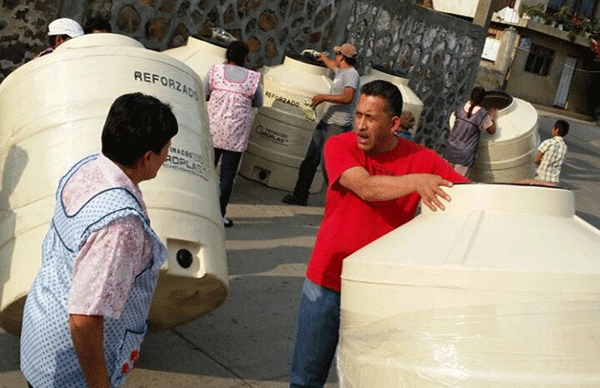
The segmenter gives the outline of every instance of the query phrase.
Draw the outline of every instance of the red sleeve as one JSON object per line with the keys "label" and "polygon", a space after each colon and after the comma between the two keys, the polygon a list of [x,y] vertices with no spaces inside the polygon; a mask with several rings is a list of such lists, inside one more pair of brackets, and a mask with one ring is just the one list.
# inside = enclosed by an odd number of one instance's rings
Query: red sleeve
{"label": "red sleeve", "polygon": [[[339,135],[333,136],[325,143],[324,153],[325,167],[329,183],[330,186],[337,181],[346,170],[352,167],[361,166],[361,164],[358,158],[359,156],[358,152],[354,151],[351,143],[347,134],[343,134]],[[350,135],[354,136],[353,133]]]}

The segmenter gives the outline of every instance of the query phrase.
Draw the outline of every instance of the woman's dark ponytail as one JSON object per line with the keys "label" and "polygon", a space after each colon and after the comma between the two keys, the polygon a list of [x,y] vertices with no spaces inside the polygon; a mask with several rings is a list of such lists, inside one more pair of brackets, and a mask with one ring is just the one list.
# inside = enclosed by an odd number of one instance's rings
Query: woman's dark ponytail
{"label": "woman's dark ponytail", "polygon": [[474,87],[471,93],[471,105],[467,113],[467,117],[469,118],[472,116],[472,112],[475,106],[477,106],[481,105],[481,104],[484,99],[486,95],[486,91],[483,87],[477,86],[475,87]]}

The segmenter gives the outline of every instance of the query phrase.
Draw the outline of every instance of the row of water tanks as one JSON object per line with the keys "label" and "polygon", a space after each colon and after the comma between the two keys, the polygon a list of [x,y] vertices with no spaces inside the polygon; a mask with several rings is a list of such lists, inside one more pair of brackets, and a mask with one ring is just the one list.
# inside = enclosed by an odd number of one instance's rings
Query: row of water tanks
{"label": "row of water tanks", "polygon": [[[168,247],[169,259],[161,275],[150,318],[155,327],[164,328],[187,322],[220,305],[227,296],[228,290],[223,228],[218,207],[218,185],[212,162],[213,154],[201,80],[212,64],[224,62],[225,48],[190,37],[186,46],[159,53],[146,49],[137,41],[118,34],[91,34],[61,44],[52,55],[42,57],[23,65],[6,78],[0,87],[0,168],[2,172],[0,266],[0,325],[12,332],[18,332],[22,307],[29,286],[39,267],[41,242],[52,214],[56,184],[61,174],[79,158],[100,150],[100,132],[109,107],[117,96],[134,91],[151,94],[172,105],[180,126],[180,132],[174,139],[163,169],[157,178],[142,185],[153,226]],[[303,102],[318,93],[327,93],[331,85],[328,69],[305,58],[286,57],[282,65],[263,69],[264,101],[254,120],[250,144],[240,168],[240,174],[273,187],[289,190],[293,188],[299,166],[308,147],[315,124],[302,112]],[[512,98],[498,113],[499,135],[484,144],[503,144],[502,137],[524,139],[519,161],[529,158],[531,131],[537,128],[537,116],[527,103]],[[371,68],[370,73],[361,79],[362,84],[374,79],[385,79],[397,85],[403,94],[405,106],[419,121],[423,104],[408,86],[405,78]],[[317,175],[311,191],[322,190],[322,173]],[[526,122],[527,136],[508,130],[520,127]],[[489,150],[479,156],[494,155],[494,147],[489,146]],[[503,158],[511,147],[504,147],[499,156]],[[527,117],[510,118],[523,111]]]}
{"label": "row of water tanks", "polygon": [[[315,94],[328,94],[331,86],[330,72],[324,65],[309,57],[298,55],[288,55],[280,66],[261,68],[264,94],[264,104],[258,111],[254,119],[248,148],[244,155],[239,171],[242,176],[264,183],[268,186],[286,190],[293,190],[300,165],[309,146],[316,123],[310,119],[306,113],[306,106]],[[186,63],[201,76],[205,75],[213,63],[223,63],[226,49],[196,38],[189,37],[186,45],[165,51],[165,53]],[[405,109],[412,112],[416,120],[415,129],[419,125],[423,104],[416,94],[408,87],[408,80],[383,69],[372,68],[369,73],[361,78],[361,85],[376,79],[384,79],[398,86],[403,96]],[[323,174],[318,172],[311,187],[311,192],[319,192],[323,186]],[[323,112],[318,108],[315,115],[319,117]]]}
{"label": "row of water tanks", "polygon": [[[264,105],[258,111],[254,119],[248,148],[244,155],[239,171],[242,176],[261,182],[269,186],[289,191],[293,190],[300,165],[308,148],[316,124],[307,117],[306,104],[316,94],[328,93],[331,86],[330,72],[325,66],[308,57],[289,55],[280,66],[261,68],[264,93]],[[538,114],[530,103],[500,91],[491,91],[481,105],[488,109],[497,109],[496,132],[493,136],[483,132],[471,178],[478,182],[512,182],[533,177],[535,171],[533,162],[538,142]],[[212,64],[224,62],[225,48],[191,37],[186,45],[164,52],[187,64],[203,77]],[[420,125],[423,103],[408,85],[408,80],[393,71],[374,66],[360,80],[362,85],[376,79],[388,80],[400,89],[404,102],[404,109],[410,111],[416,119],[412,134]],[[323,188],[323,175],[317,172],[310,191],[317,192]],[[317,108],[316,117],[322,113]]]}

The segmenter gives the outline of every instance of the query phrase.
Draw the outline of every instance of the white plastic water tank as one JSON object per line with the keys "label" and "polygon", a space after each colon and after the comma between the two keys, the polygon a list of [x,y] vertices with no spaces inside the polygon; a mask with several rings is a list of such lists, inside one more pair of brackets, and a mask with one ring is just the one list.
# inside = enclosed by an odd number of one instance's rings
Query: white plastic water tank
{"label": "white plastic water tank", "polygon": [[201,79],[206,75],[213,64],[218,64],[226,62],[226,46],[189,36],[187,40],[186,45],[166,50],[163,53],[181,61],[187,65],[198,74]]}
{"label": "white plastic water tank", "polygon": [[[539,141],[538,122],[538,115],[536,109],[529,102],[516,98],[505,92],[492,90],[488,92],[482,104],[488,110],[493,108],[498,109],[496,120],[496,133],[492,135],[482,131],[475,161],[470,173],[470,177],[474,182],[493,183],[510,183],[525,179],[533,178],[535,174],[535,167],[534,160]],[[450,127],[452,128],[454,117],[454,113],[450,120]]]}
{"label": "white plastic water tank", "polygon": [[410,133],[414,136],[421,122],[421,116],[423,109],[423,102],[408,85],[408,78],[402,76],[399,72],[388,69],[381,66],[375,65],[370,69],[368,74],[361,77],[360,86],[364,85],[369,82],[376,80],[385,80],[397,86],[402,94],[403,100],[403,110],[411,112],[415,119],[415,124]]}
{"label": "white plastic water tank", "polygon": [[152,226],[168,248],[168,261],[162,269],[149,319],[155,329],[165,328],[188,322],[219,306],[228,294],[228,285],[223,226],[218,204],[218,186],[213,164],[212,147],[201,83],[195,72],[181,62],[161,53],[145,49],[139,42],[125,36],[114,34],[90,34],[64,42],[52,54],[35,59],[15,70],[0,85],[0,169],[2,176],[0,231],[0,324],[8,331],[18,335],[25,296],[40,266],[41,245],[53,211],[58,180],[74,162],[86,155],[101,152],[100,135],[110,106],[119,95],[137,91],[152,95],[171,105],[179,124],[179,133],[173,138],[167,159],[156,179],[141,183]]}
{"label": "white plastic water tank", "polygon": [[341,311],[342,315],[338,361],[341,387],[377,388],[394,386],[471,388],[596,387],[600,386],[600,232],[575,215],[573,193],[566,189],[515,185],[463,184],[446,190],[452,198],[445,211],[432,212],[426,206],[418,217],[363,248],[344,260],[342,276]]}
{"label": "white plastic water tank", "polygon": [[[315,94],[329,93],[332,81],[328,78],[329,70],[321,64],[307,58],[286,56],[282,65],[262,69],[264,100],[263,106],[258,110],[253,122],[248,148],[244,154],[239,173],[244,177],[262,182],[268,186],[286,190],[293,191],[298,175],[298,169],[306,154],[317,122],[309,120],[302,109],[305,100],[310,101]],[[322,189],[324,181],[320,167],[313,181],[310,192],[314,193]],[[316,115],[318,120],[323,103],[317,109]]]}

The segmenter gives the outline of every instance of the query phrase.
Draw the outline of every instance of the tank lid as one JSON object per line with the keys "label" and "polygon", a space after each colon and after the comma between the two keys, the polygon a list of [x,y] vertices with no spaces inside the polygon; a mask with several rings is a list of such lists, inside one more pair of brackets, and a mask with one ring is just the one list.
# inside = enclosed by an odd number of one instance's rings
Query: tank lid
{"label": "tank lid", "polygon": [[320,67],[322,68],[326,68],[326,67],[322,62],[318,61],[312,57],[310,56],[306,56],[294,53],[290,53],[292,54],[287,54],[286,57],[288,57],[297,61],[307,64]]}
{"label": "tank lid", "polygon": [[134,39],[124,35],[113,33],[94,33],[92,34],[87,34],[73,39],[69,39],[57,47],[55,51],[61,52],[59,51],[77,48],[81,48],[103,46],[107,47],[110,46],[127,46],[132,47],[145,48],[143,44]]}
{"label": "tank lid", "polygon": [[386,67],[382,65],[377,64],[372,66],[372,69],[376,70],[383,73],[402,78],[408,78],[408,77],[407,73],[401,70],[397,69],[392,69],[388,67]]}
{"label": "tank lid", "polygon": [[[600,293],[600,285],[591,285],[600,278],[600,263],[597,258],[600,247],[600,231],[574,215],[573,193],[566,189],[504,184],[458,184],[450,188],[443,188],[453,198],[446,206],[446,210],[433,212],[422,206],[423,212],[418,217],[359,250],[344,260],[342,279],[372,283],[411,284],[420,286],[459,287],[467,289],[516,289],[534,292],[551,288],[588,293]],[[527,283],[526,279],[537,279],[535,283]],[[566,279],[571,279],[567,286]]]}
{"label": "tank lid", "polygon": [[513,97],[508,93],[504,91],[498,90],[491,90],[486,92],[484,99],[481,104],[484,108],[488,110],[493,109],[501,110],[506,108],[510,106],[513,101]]}
{"label": "tank lid", "polygon": [[227,48],[230,42],[226,42],[218,39],[197,35],[193,35],[188,37],[187,44],[189,44],[195,40],[197,40],[217,46],[221,48]]}

